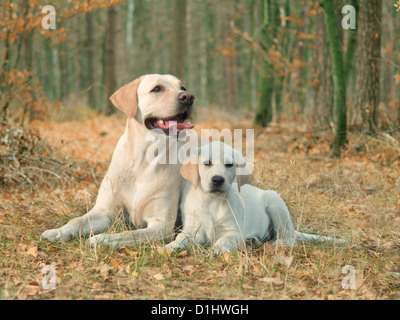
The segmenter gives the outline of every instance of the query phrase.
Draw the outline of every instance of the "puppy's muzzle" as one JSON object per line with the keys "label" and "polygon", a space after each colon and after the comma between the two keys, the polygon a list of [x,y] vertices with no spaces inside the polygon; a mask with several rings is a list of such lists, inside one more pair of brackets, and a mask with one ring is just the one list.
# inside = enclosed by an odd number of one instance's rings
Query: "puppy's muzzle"
{"label": "puppy's muzzle", "polygon": [[213,186],[218,188],[222,186],[224,184],[225,180],[222,176],[214,176],[211,181]]}

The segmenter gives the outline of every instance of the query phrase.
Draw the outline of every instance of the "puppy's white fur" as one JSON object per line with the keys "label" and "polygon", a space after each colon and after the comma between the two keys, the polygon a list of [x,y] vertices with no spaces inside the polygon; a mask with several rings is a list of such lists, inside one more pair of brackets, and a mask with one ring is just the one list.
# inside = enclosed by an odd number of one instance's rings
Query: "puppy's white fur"
{"label": "puppy's white fur", "polygon": [[[237,176],[238,183],[234,183],[239,163],[245,162],[241,154],[227,145],[220,142],[212,142],[200,148],[198,157],[193,159],[191,163],[184,164],[181,169],[181,173],[186,180],[181,184],[181,197],[180,208],[182,216],[183,228],[174,241],[167,245],[170,250],[183,249],[193,242],[198,243],[207,243],[212,245],[212,249],[218,253],[229,252],[249,241],[259,243],[267,239],[274,243],[279,243],[290,246],[294,245],[299,241],[334,241],[341,242],[341,240],[298,232],[294,228],[290,214],[287,207],[281,197],[274,191],[265,191],[250,185],[243,185],[250,181],[251,176]],[[216,188],[212,181],[215,176],[223,178],[224,183]]]}

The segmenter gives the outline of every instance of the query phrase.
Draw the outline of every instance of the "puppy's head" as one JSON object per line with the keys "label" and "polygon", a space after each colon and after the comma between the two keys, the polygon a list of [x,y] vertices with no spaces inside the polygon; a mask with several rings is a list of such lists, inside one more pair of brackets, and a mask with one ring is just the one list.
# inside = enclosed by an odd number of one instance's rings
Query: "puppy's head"
{"label": "puppy's head", "polygon": [[158,129],[167,135],[172,131],[179,132],[182,130],[194,128],[193,126],[184,122],[191,116],[193,110],[194,96],[188,92],[180,80],[173,76],[169,75],[163,75],[153,74],[143,76],[126,85],[113,94],[110,99],[115,106],[126,114],[130,118],[134,118],[149,130]]}
{"label": "puppy's head", "polygon": [[251,180],[251,175],[236,175],[239,167],[246,165],[246,161],[240,152],[221,142],[211,142],[198,149],[198,153],[193,157],[189,158],[189,161],[182,166],[180,171],[182,176],[193,185],[195,189],[200,185],[202,190],[206,193],[217,196],[222,196],[227,195],[236,176],[237,178],[238,188],[240,192],[241,186],[250,182]]}

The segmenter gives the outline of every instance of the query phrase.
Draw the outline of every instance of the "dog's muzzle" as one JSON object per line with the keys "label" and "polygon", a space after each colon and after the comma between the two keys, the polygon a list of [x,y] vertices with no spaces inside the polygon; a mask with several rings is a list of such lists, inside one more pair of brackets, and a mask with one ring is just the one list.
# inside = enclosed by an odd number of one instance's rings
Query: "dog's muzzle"
{"label": "dog's muzzle", "polygon": [[154,129],[158,129],[163,130],[164,134],[169,135],[172,133],[179,133],[184,130],[194,129],[194,125],[189,123],[185,123],[187,119],[191,116],[193,109],[193,105],[195,98],[193,95],[187,92],[181,92],[178,96],[177,101],[178,99],[179,108],[182,112],[174,116],[166,118],[149,117],[145,121],[145,126],[150,130]]}

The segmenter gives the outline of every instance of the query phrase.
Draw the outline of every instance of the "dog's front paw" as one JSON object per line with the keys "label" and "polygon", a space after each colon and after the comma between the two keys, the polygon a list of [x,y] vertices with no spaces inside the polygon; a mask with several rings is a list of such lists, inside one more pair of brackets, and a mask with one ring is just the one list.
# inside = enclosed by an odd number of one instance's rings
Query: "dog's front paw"
{"label": "dog's front paw", "polygon": [[113,248],[119,248],[123,246],[125,244],[120,240],[115,238],[113,234],[100,234],[92,236],[88,239],[89,244],[92,246],[103,245],[107,245]]}
{"label": "dog's front paw", "polygon": [[59,229],[53,229],[44,231],[41,236],[41,239],[44,240],[52,242],[64,242],[72,240],[73,235],[63,231],[62,228],[57,228]]}
{"label": "dog's front paw", "polygon": [[99,244],[103,244],[104,242],[104,236],[101,234],[97,235],[94,235],[89,238],[88,241],[91,246],[97,246]]}

